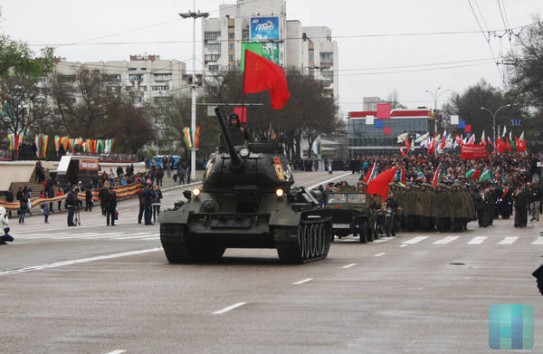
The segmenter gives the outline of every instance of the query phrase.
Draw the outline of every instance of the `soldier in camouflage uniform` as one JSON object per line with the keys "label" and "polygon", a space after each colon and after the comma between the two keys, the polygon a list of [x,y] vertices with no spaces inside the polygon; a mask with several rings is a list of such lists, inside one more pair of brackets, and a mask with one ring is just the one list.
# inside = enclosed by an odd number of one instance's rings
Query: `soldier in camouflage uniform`
{"label": "soldier in camouflage uniform", "polygon": [[399,199],[399,204],[403,211],[404,219],[405,229],[409,231],[414,231],[418,230],[419,224],[420,215],[417,214],[418,204],[418,185],[410,183],[408,183],[404,191],[402,196],[401,201]]}
{"label": "soldier in camouflage uniform", "polygon": [[451,220],[453,216],[452,211],[451,205],[452,195],[451,191],[449,187],[443,184],[438,184],[432,198],[432,216],[436,227],[438,231],[443,232],[447,232],[451,227]]}
{"label": "soldier in camouflage uniform", "polygon": [[433,214],[432,210],[433,206],[432,202],[433,200],[433,185],[426,183],[421,183],[420,189],[418,193],[417,206],[417,211],[420,216],[420,227],[422,231],[432,231],[435,229],[434,224],[433,217],[432,219]]}

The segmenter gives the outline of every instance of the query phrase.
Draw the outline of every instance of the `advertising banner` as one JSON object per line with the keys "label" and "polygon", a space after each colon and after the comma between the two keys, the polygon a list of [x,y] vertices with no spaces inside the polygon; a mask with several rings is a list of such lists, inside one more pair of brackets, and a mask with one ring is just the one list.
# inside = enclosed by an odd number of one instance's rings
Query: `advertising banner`
{"label": "advertising banner", "polygon": [[99,160],[95,159],[80,159],[79,162],[79,169],[83,171],[98,171],[99,169]]}
{"label": "advertising banner", "polygon": [[275,40],[280,39],[279,34],[279,17],[255,17],[250,19],[251,23],[250,27],[251,39],[252,41]]}
{"label": "advertising banner", "polygon": [[241,61],[240,66],[241,64],[241,70],[244,71],[245,53],[245,48],[275,63],[280,65],[279,60],[279,48],[277,43],[250,42],[243,42],[242,45]]}

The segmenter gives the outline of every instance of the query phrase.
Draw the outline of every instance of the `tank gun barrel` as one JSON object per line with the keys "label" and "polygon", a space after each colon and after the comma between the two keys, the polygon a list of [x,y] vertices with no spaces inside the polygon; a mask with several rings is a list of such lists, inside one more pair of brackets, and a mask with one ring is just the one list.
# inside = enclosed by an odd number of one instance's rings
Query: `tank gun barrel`
{"label": "tank gun barrel", "polygon": [[231,166],[234,168],[239,168],[243,166],[243,161],[239,155],[235,150],[230,137],[227,130],[225,122],[223,116],[222,111],[217,107],[215,109],[215,113],[219,122],[219,125],[226,144],[227,149],[231,158]]}

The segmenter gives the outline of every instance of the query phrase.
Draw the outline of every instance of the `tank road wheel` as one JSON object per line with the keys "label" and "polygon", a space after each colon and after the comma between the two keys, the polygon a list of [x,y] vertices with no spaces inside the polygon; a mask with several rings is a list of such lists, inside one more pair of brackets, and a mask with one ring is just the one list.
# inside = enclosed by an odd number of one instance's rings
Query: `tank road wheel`
{"label": "tank road wheel", "polygon": [[315,260],[326,258],[330,247],[332,228],[329,220],[318,220],[320,221],[303,222],[295,228],[274,229],[274,239],[279,257],[283,263],[294,264],[300,264]]}
{"label": "tank road wheel", "polygon": [[190,242],[186,240],[186,229],[183,225],[175,224],[161,224],[160,235],[161,241],[167,260],[171,263],[183,263],[206,262],[210,262],[217,261],[221,258],[225,251],[225,247],[215,244]]}
{"label": "tank road wheel", "polygon": [[193,261],[185,243],[185,236],[186,230],[183,225],[175,224],[161,224],[160,229],[160,239],[168,262],[173,263],[189,263]]}

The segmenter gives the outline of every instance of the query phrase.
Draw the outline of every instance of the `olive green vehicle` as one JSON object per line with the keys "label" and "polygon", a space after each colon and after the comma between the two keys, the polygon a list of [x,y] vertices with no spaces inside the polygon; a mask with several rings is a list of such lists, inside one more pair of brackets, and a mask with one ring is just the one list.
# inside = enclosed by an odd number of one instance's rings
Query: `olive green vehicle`
{"label": "olive green vehicle", "polygon": [[332,233],[340,238],[352,234],[359,237],[360,243],[364,243],[373,241],[376,234],[375,229],[375,219],[373,213],[369,207],[369,198],[365,193],[345,192],[335,192],[327,194],[327,203],[326,208],[332,211]]}
{"label": "olive green vehicle", "polygon": [[202,187],[183,192],[188,202],[178,203],[174,209],[160,213],[160,237],[167,260],[171,263],[184,263],[218,261],[227,248],[276,248],[281,262],[292,264],[303,263],[326,258],[329,251],[332,234],[330,210],[320,208],[317,199],[303,188],[293,188],[294,181],[282,146],[274,143],[253,143],[246,146],[233,146],[231,137],[236,132],[226,128],[221,112],[217,108],[216,113],[222,130],[224,146],[209,160]]}

